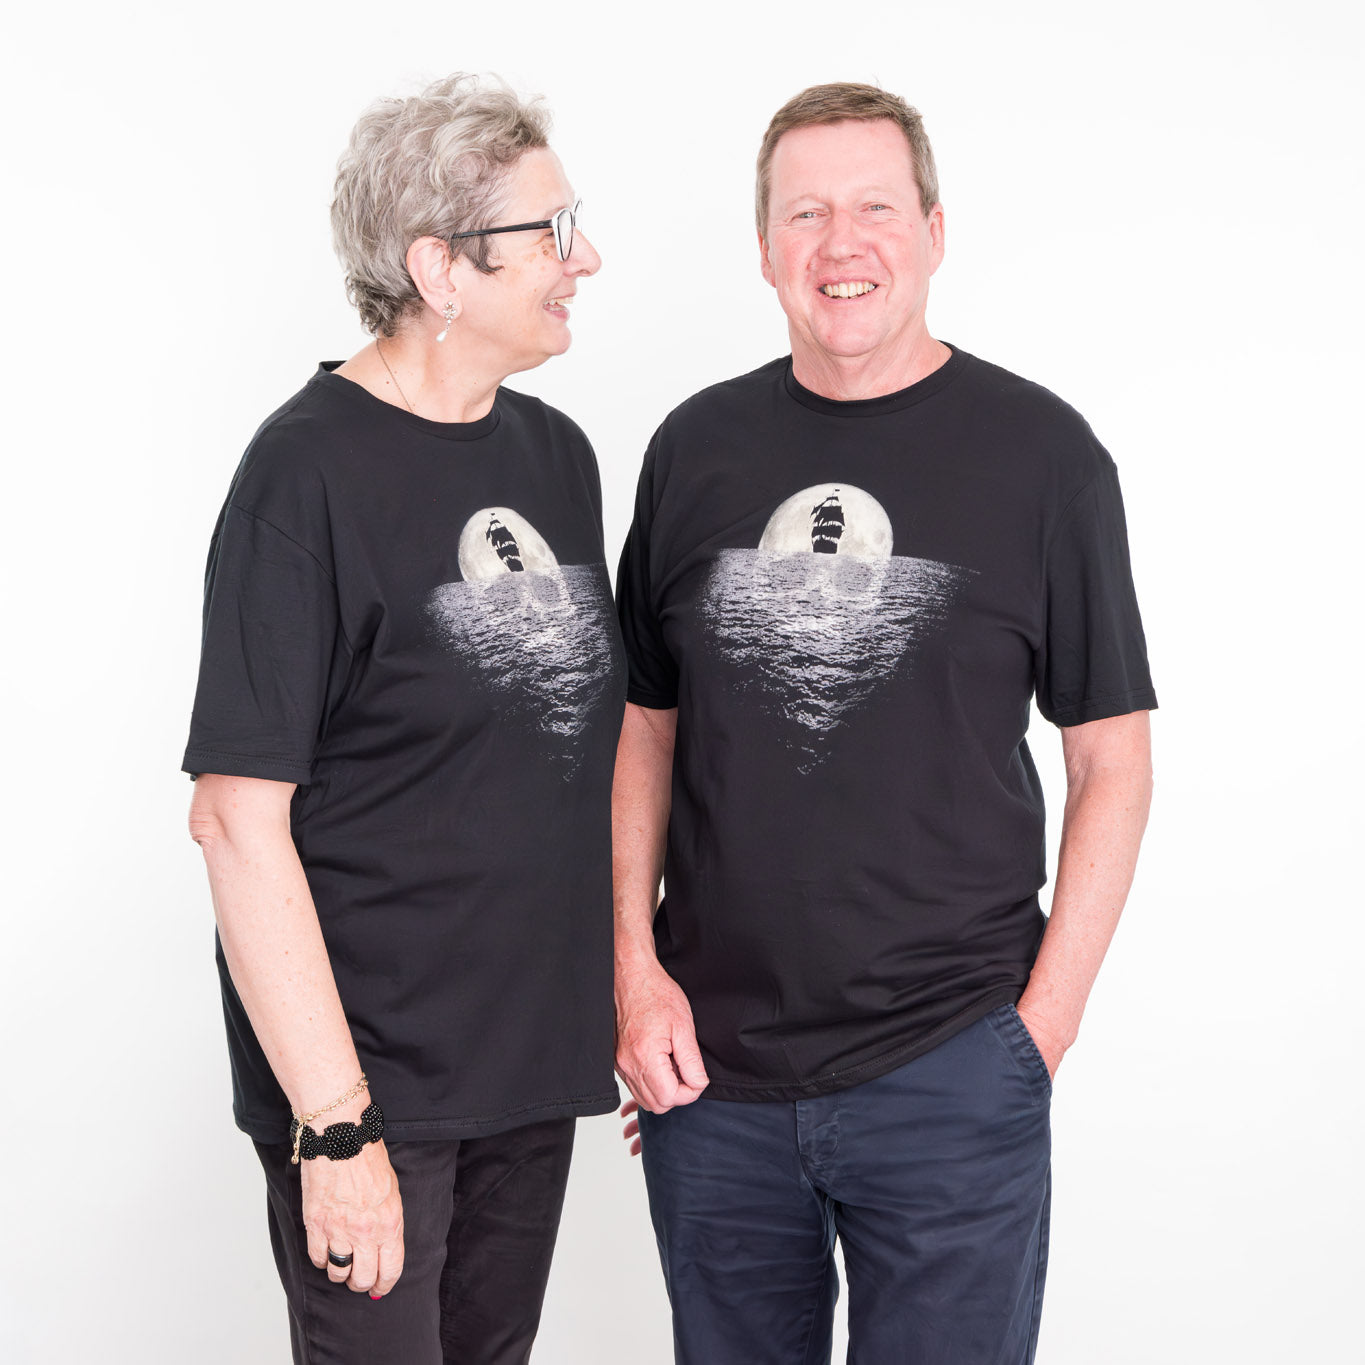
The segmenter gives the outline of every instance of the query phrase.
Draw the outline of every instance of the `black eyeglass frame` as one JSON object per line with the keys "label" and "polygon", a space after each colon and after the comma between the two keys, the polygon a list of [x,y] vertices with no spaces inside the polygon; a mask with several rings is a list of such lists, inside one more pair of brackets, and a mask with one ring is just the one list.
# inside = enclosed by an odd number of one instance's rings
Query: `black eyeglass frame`
{"label": "black eyeglass frame", "polygon": [[[545,229],[553,229],[557,254],[560,261],[567,261],[572,250],[577,215],[581,208],[582,200],[578,199],[572,206],[561,209],[550,219],[451,234],[450,241],[504,233]],[[563,225],[566,215],[568,224],[566,233]]]}

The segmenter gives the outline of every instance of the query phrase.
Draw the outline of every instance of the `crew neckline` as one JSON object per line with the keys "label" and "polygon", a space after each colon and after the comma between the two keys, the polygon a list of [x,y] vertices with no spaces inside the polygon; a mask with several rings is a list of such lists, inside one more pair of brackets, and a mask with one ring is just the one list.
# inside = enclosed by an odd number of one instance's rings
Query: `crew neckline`
{"label": "crew neckline", "polygon": [[791,355],[786,358],[784,377],[785,388],[791,398],[811,410],[828,415],[847,418],[877,417],[903,410],[939,393],[957,378],[972,358],[969,354],[945,341],[951,353],[942,365],[915,383],[903,389],[865,399],[838,400],[827,398],[808,389],[795,378]]}
{"label": "crew neckline", "polygon": [[312,379],[334,392],[345,394],[375,415],[389,417],[427,435],[440,439],[466,442],[485,438],[497,428],[501,420],[501,387],[495,395],[493,405],[485,416],[469,423],[440,422],[425,418],[382,400],[354,381],[334,373],[343,361],[321,361]]}

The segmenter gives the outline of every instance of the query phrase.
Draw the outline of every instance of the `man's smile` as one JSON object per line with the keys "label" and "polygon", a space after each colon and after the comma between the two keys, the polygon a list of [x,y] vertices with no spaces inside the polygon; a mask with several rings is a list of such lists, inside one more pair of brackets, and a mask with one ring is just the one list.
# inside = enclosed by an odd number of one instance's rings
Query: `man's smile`
{"label": "man's smile", "polygon": [[877,284],[866,281],[829,283],[820,286],[820,292],[830,298],[852,298],[861,296],[872,292],[878,288]]}

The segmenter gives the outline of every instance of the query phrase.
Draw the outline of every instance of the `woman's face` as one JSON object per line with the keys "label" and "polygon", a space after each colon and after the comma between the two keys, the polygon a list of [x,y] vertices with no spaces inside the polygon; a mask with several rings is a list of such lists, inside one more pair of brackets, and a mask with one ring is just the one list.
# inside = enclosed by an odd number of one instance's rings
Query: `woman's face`
{"label": "woman's face", "polygon": [[[454,265],[460,307],[458,329],[462,343],[468,342],[478,357],[506,375],[538,366],[551,356],[564,352],[570,344],[569,305],[580,278],[593,274],[600,268],[600,258],[582,231],[576,229],[569,259],[558,259],[553,231],[548,228],[494,236],[491,263],[502,267],[490,275],[478,271],[462,256]],[[547,220],[576,200],[556,154],[544,148],[526,152],[512,170],[506,208],[490,226]]]}

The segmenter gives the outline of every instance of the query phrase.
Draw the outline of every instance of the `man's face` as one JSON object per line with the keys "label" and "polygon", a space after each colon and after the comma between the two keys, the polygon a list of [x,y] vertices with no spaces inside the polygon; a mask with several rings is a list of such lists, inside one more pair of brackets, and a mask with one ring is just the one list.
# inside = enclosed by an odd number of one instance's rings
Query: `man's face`
{"label": "man's face", "polygon": [[908,143],[900,128],[890,120],[848,121],[793,130],[778,140],[772,162],[766,239],[761,239],[762,269],[788,318],[794,357],[808,366],[824,367],[834,358],[894,367],[928,339],[924,318],[930,280],[943,255],[943,211],[936,204],[927,217],[922,211]]}

